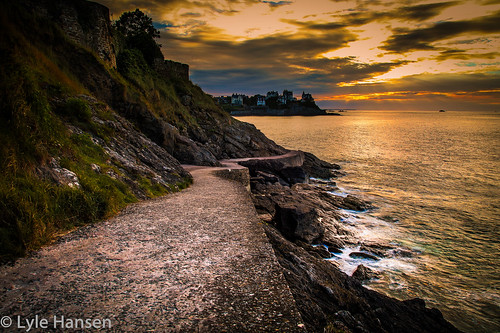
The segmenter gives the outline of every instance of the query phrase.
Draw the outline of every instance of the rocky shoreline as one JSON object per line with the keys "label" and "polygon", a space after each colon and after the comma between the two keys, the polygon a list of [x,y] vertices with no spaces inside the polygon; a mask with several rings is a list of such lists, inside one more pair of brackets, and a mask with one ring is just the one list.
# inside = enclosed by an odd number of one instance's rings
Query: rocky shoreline
{"label": "rocky shoreline", "polygon": [[[54,83],[53,73],[43,68],[34,67],[31,54],[4,52],[9,55],[6,68],[16,68],[21,82],[24,78],[25,67],[35,72],[40,71],[46,75],[31,84],[42,88],[32,92],[45,96],[43,119],[53,119],[43,127],[60,129],[60,137],[48,137],[50,133],[40,132],[41,143],[28,141],[27,146],[45,144],[43,159],[33,158],[32,173],[20,179],[19,186],[8,185],[9,195],[25,192],[25,184],[39,183],[61,192],[67,200],[58,205],[71,207],[79,197],[92,198],[99,192],[103,201],[94,204],[102,210],[118,196],[112,193],[129,194],[124,203],[156,196],[153,192],[165,193],[177,191],[191,179],[179,164],[221,166],[220,160],[242,158],[238,163],[248,168],[253,202],[264,224],[265,230],[307,330],[311,332],[459,332],[435,309],[427,309],[422,299],[399,301],[364,288],[358,280],[348,276],[331,263],[323,260],[347,245],[359,242],[343,224],[339,209],[362,210],[370,208],[370,204],[351,196],[335,196],[327,192],[335,187],[334,178],[342,174],[338,166],[320,160],[310,153],[298,152],[279,159],[264,159],[260,157],[287,154],[287,150],[270,140],[254,126],[234,119],[214,104],[211,98],[185,78],[181,80],[158,73],[152,68],[133,67],[143,77],[155,84],[150,85],[127,76],[127,71],[120,72],[120,59],[115,52],[118,48],[112,32],[108,8],[94,3],[81,0],[65,1],[42,1],[25,0],[5,7],[5,17],[9,42],[19,41],[18,51],[29,48],[43,55],[47,53],[50,65],[61,70],[60,75],[72,79],[71,84]],[[87,252],[80,248],[81,256],[73,271],[64,264],[74,258],[74,252],[66,252],[54,259],[57,269],[51,269],[51,273],[73,275],[73,284],[64,278],[47,278],[73,300],[89,292],[80,268],[89,269]],[[143,246],[133,254],[139,258],[146,257],[159,248],[154,243],[140,242],[139,236],[162,237],[162,233],[154,232],[156,217],[151,222],[154,227],[147,230],[133,219],[130,223],[137,231],[125,232],[118,228],[115,233]],[[12,211],[9,239],[21,236],[18,230],[19,218],[36,216],[40,211],[19,210],[18,200],[11,200]],[[102,273],[105,278],[109,270],[118,270],[128,262],[126,255],[106,262],[100,252],[95,257],[103,267]],[[381,257],[386,249],[378,245],[363,243],[355,255]],[[124,267],[132,276],[145,267],[162,279],[176,278],[175,274],[164,273],[147,265]],[[17,106],[31,103],[21,93],[11,112],[24,124],[23,111]],[[147,285],[148,301],[155,302],[165,295],[154,291],[154,282]],[[101,298],[105,309],[109,300],[98,291],[108,286],[96,281],[96,288],[90,292]],[[236,251],[226,253],[222,243],[217,243],[217,254],[230,256],[238,265]],[[37,296],[26,300],[46,302],[42,305],[58,307],[51,299]],[[196,216],[197,212],[183,202],[178,209],[184,214]],[[355,276],[359,279],[369,278],[371,272],[360,267]],[[25,272],[27,290],[33,287],[32,269]],[[122,316],[140,316],[143,310],[129,311],[126,306]],[[111,251],[119,250],[105,239],[100,243]],[[75,220],[80,224],[94,222],[84,216]],[[102,188],[116,188],[115,192],[101,194]],[[197,201],[220,201],[209,195]],[[15,173],[6,173],[9,181],[20,176]],[[127,280],[117,278],[115,283],[127,286]],[[140,300],[130,294],[124,303]],[[203,259],[203,253],[195,252],[194,259]],[[133,250],[126,241],[122,247],[127,251]],[[12,142],[18,142],[15,130],[11,135]],[[218,216],[219,211],[215,210],[208,220]],[[75,288],[82,288],[82,292],[68,293]],[[179,267],[189,266],[188,262],[180,261]],[[34,241],[27,249],[36,248],[38,243]],[[33,208],[44,209],[43,201]],[[86,206],[81,206],[84,214],[90,209]],[[61,139],[68,146],[61,150]],[[38,187],[41,193],[47,187]],[[25,29],[28,25],[38,29]],[[158,215],[165,218],[163,210]],[[231,240],[232,233],[224,239]]]}
{"label": "rocky shoreline", "polygon": [[339,166],[325,162],[306,152],[297,152],[295,158],[271,159],[265,160],[251,159],[238,162],[249,169],[251,190],[254,203],[261,219],[266,222],[264,228],[277,256],[304,322],[308,331],[313,332],[460,332],[445,320],[439,310],[426,308],[424,300],[418,298],[405,301],[401,301],[364,288],[360,282],[375,277],[376,273],[361,264],[350,277],[342,272],[334,261],[325,260],[339,253],[347,245],[359,245],[359,251],[350,253],[351,257],[356,257],[379,260],[387,255],[394,248],[390,245],[367,242],[356,238],[342,220],[341,210],[363,211],[372,208],[371,204],[351,195],[343,196],[334,195],[330,192],[337,187],[333,179],[343,174]]}

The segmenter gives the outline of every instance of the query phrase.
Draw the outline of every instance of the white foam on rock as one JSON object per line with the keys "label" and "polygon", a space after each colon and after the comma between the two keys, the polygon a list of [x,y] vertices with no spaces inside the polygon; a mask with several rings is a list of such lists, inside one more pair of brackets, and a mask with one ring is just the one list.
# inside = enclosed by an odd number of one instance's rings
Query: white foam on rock
{"label": "white foam on rock", "polygon": [[[342,252],[333,256],[329,261],[336,261],[343,272],[351,276],[356,269],[361,264],[379,273],[386,272],[393,272],[397,273],[404,272],[408,272],[416,270],[416,265],[412,263],[413,258],[409,257],[401,257],[395,256],[395,251],[387,251],[387,256],[381,257],[377,260],[366,258],[349,256],[353,252],[361,252],[374,254],[368,251],[362,251],[360,245],[351,245],[341,249]],[[368,212],[360,212],[349,210],[341,210],[343,217],[341,221],[349,228],[360,242],[380,244],[398,244],[393,240],[397,239],[396,231],[393,225],[372,215]],[[400,287],[403,287],[399,281]]]}

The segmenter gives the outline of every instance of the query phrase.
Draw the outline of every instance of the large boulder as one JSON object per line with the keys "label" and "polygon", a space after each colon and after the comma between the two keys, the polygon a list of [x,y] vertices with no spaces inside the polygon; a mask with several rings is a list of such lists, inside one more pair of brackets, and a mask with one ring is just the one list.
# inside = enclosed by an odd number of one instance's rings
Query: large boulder
{"label": "large boulder", "polygon": [[320,222],[318,213],[314,207],[296,202],[290,202],[292,203],[278,204],[276,206],[276,213],[274,219],[277,228],[288,240],[301,240],[309,244],[310,244],[321,238],[324,232],[324,227]]}
{"label": "large boulder", "polygon": [[361,264],[360,263],[352,275],[353,278],[361,282],[364,281],[369,280],[377,276],[377,275],[374,271],[367,267]]}
{"label": "large boulder", "polygon": [[181,135],[177,135],[175,148],[173,154],[174,157],[184,164],[200,165],[209,166],[220,166],[220,164],[215,157],[210,151],[206,149],[198,143],[186,137]]}

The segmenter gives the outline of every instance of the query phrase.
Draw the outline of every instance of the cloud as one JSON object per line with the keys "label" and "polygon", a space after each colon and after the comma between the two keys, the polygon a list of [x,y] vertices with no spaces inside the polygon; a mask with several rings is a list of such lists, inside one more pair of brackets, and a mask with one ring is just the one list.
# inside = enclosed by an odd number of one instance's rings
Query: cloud
{"label": "cloud", "polygon": [[321,54],[344,47],[350,42],[356,40],[356,36],[347,30],[340,27],[333,29],[318,29],[311,33],[310,26],[315,23],[299,24],[299,31],[295,33],[283,33],[240,41],[235,40],[213,27],[206,25],[193,30],[189,36],[181,36],[168,32],[161,35],[164,53],[167,58],[191,64],[192,80],[211,92],[223,92],[229,87],[242,93],[264,93],[268,90],[285,88],[297,90],[305,89],[317,93],[325,93],[341,82],[350,82],[368,79],[386,73],[394,68],[408,63],[408,61],[382,62],[369,64],[361,63],[354,57],[323,58]]}
{"label": "cloud", "polygon": [[108,7],[114,19],[118,19],[121,14],[126,11],[132,11],[138,8],[154,18],[155,19],[160,19],[163,12],[177,8],[181,7],[185,8],[189,8],[193,7],[191,3],[187,0],[135,0],[132,2],[127,1],[107,0],[98,0],[98,2]]}
{"label": "cloud", "polygon": [[442,10],[460,3],[459,1],[450,1],[452,2],[437,3],[423,4],[412,6],[405,6],[397,9],[392,15],[397,14],[401,18],[409,20],[419,21],[423,21],[438,15],[440,14]]}
{"label": "cloud", "polygon": [[446,93],[454,93],[459,92],[472,93],[482,91],[489,91],[496,90],[500,91],[500,75],[498,74],[477,73],[449,74],[428,74],[427,73],[404,77],[399,79],[392,80],[387,87],[387,90],[394,91],[428,91]]}
{"label": "cloud", "polygon": [[294,25],[306,30],[314,30],[323,31],[336,30],[338,29],[347,27],[347,25],[334,22],[324,23],[320,23],[313,21],[300,21],[288,19],[282,19],[279,21],[286,23]]}
{"label": "cloud", "polygon": [[466,33],[493,33],[500,32],[500,11],[493,14],[469,20],[440,22],[426,28],[412,30],[405,28],[399,28],[394,30],[394,34],[387,40],[384,43],[381,48],[394,53],[404,53],[419,50],[431,50],[435,49],[434,42],[447,39],[453,37]]}
{"label": "cloud", "polygon": [[472,53],[465,50],[459,49],[448,49],[440,52],[440,54],[434,59],[441,61],[451,59],[469,60],[472,59],[498,59],[500,56],[500,52]]}
{"label": "cloud", "polygon": [[404,77],[384,82],[369,84],[353,87],[340,87],[335,90],[335,95],[328,96],[317,99],[322,107],[333,108],[361,108],[423,110],[436,110],[444,108],[448,110],[494,110],[500,106],[500,74],[470,73],[472,74],[421,74]]}
{"label": "cloud", "polygon": [[235,10],[231,8],[225,9],[227,8],[220,8],[213,4],[208,2],[202,1],[193,1],[192,3],[195,7],[208,9],[219,14],[228,15],[233,15],[239,12],[238,10]]}
{"label": "cloud", "polygon": [[399,2],[395,3],[387,2],[378,4],[379,6],[384,5],[393,9],[383,10],[385,11],[375,10],[366,6],[368,4],[372,6],[376,3],[369,1],[371,2],[358,4],[358,7],[350,10],[346,13],[344,12],[332,15],[332,17],[339,21],[343,26],[361,26],[375,21],[384,22],[389,20],[410,21],[424,21],[440,14],[445,9],[461,3],[458,1],[443,2],[437,3],[424,4],[409,6],[399,6]]}
{"label": "cloud", "polygon": [[202,16],[202,14],[201,13],[191,12],[186,12],[188,13],[184,13],[179,16],[184,17],[194,17],[192,18],[196,17],[197,18]]}
{"label": "cloud", "polygon": [[[344,47],[350,42],[356,40],[356,36],[350,32],[344,29],[313,34],[304,29],[296,33],[281,33],[240,41],[236,41],[233,36],[226,35],[219,29],[207,25],[197,27],[187,36],[181,36],[170,32],[162,34],[165,56],[174,54],[178,56],[191,55],[190,58],[202,59],[209,57],[214,66],[231,66],[232,64],[246,66],[264,66],[268,64],[280,64],[290,59],[299,58],[306,59],[316,57],[322,53]],[[219,62],[219,58],[231,59],[231,62]]]}
{"label": "cloud", "polygon": [[[453,17],[458,10],[453,9],[448,12],[451,18],[446,21],[436,22],[436,18],[447,9],[467,2],[463,1],[417,0],[392,1],[350,0],[333,0],[325,7],[314,11],[314,0],[215,0],[96,0],[111,7],[111,12],[118,13],[139,8],[151,16],[161,31],[162,50],[166,58],[190,64],[191,80],[215,95],[237,92],[249,94],[264,93],[270,90],[291,89],[297,93],[306,90],[324,103],[336,100],[358,107],[393,105],[397,108],[417,108],[426,104],[431,108],[446,108],[450,105],[469,107],[473,105],[498,105],[500,90],[498,66],[496,62],[500,55],[497,49],[498,39],[500,12],[477,17],[478,13],[486,13],[491,7],[481,7],[481,3],[499,1],[477,0],[467,19]],[[400,73],[409,74],[420,67],[438,74],[418,74],[382,82],[374,81],[379,77],[392,77]],[[430,50],[434,52],[413,54],[411,51]],[[306,11],[297,9],[308,5],[308,1],[312,3]],[[323,54],[338,55],[327,59]],[[404,60],[399,59],[398,54],[405,54]],[[282,14],[277,8],[287,8]]]}
{"label": "cloud", "polygon": [[481,2],[483,3],[481,4],[486,5],[491,5],[500,4],[500,0],[486,0]]}
{"label": "cloud", "polygon": [[293,3],[293,1],[285,1],[281,0],[283,1],[262,1],[262,3],[264,3],[268,4],[271,8],[275,8],[280,7],[285,5],[289,5]]}

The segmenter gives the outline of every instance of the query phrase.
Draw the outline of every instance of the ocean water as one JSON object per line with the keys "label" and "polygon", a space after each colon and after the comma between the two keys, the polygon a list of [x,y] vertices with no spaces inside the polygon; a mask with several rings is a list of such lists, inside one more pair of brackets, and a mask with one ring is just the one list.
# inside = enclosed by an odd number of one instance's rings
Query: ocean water
{"label": "ocean water", "polygon": [[336,181],[339,187],[334,194],[341,195],[352,193],[371,201],[377,208],[367,212],[344,211],[344,222],[361,238],[380,243],[390,243],[395,249],[392,254],[379,261],[351,258],[348,254],[357,248],[347,248],[336,258],[345,272],[350,275],[360,262],[380,273],[380,278],[366,283],[367,287],[400,299],[422,297],[428,305],[439,308],[447,319],[465,332],[500,332],[500,112],[472,112],[348,111],[339,116],[297,117],[241,117],[240,120],[252,123],[270,138],[287,148],[309,151],[321,158],[341,165],[346,175]]}

